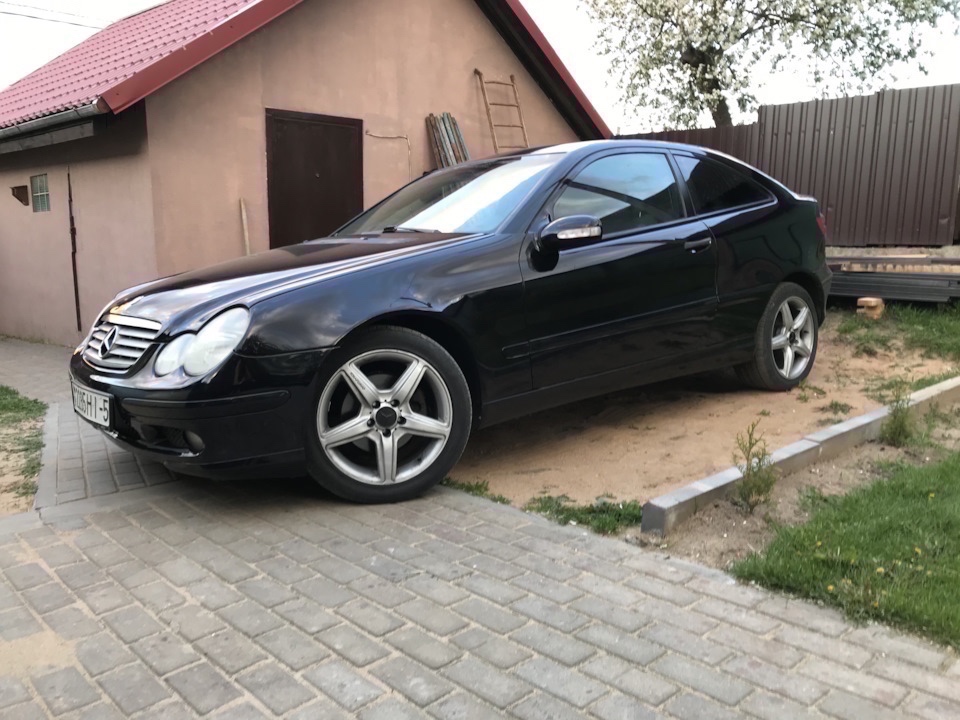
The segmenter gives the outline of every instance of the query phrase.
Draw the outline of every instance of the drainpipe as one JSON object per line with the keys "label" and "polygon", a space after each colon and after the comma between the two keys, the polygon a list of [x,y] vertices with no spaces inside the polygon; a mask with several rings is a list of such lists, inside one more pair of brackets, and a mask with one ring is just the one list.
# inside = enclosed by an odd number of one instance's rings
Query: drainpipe
{"label": "drainpipe", "polygon": [[68,189],[68,203],[69,225],[71,244],[71,256],[75,306],[77,331],[82,332],[80,303],[77,264],[77,253],[76,230],[73,205],[71,173],[68,165],[67,171]]}

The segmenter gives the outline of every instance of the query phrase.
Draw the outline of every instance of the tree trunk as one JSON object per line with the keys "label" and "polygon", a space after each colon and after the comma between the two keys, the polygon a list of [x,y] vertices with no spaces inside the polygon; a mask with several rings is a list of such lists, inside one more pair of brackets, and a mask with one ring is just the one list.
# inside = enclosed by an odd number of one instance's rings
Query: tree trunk
{"label": "tree trunk", "polygon": [[711,112],[715,127],[725,127],[732,126],[732,119],[728,104],[725,98],[720,97],[719,101],[711,108]]}
{"label": "tree trunk", "polygon": [[700,73],[702,68],[709,68],[714,71],[724,53],[723,48],[716,47],[705,50],[690,45],[681,53],[680,62],[691,67],[694,73],[693,83],[702,98],[715,93],[720,99],[710,107],[713,120],[716,127],[727,127],[733,125],[731,115],[727,101],[722,95],[722,87],[714,72],[707,75]]}

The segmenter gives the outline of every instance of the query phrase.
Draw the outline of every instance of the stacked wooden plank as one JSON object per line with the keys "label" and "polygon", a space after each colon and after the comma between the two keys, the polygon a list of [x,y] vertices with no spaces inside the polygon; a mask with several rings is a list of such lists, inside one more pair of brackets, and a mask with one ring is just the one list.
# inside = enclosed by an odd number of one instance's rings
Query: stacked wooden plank
{"label": "stacked wooden plank", "polygon": [[878,256],[844,257],[828,257],[828,261],[831,265],[844,272],[877,272],[900,273],[928,273],[932,274],[955,273],[960,273],[960,259],[921,255],[906,255],[892,256],[876,255]]}
{"label": "stacked wooden plank", "polygon": [[436,163],[438,168],[448,167],[471,160],[457,121],[450,113],[443,113],[439,115],[430,114],[426,119],[428,134]]}
{"label": "stacked wooden plank", "polygon": [[836,297],[877,298],[918,302],[946,303],[960,299],[960,258],[917,255],[879,256],[831,256],[826,259],[833,273],[830,295]]}

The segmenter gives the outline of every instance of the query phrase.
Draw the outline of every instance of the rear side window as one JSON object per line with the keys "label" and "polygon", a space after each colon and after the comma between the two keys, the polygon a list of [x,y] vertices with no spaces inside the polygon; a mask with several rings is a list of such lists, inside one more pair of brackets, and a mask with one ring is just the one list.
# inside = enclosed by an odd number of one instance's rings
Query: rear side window
{"label": "rear side window", "polygon": [[678,185],[666,155],[657,153],[629,153],[604,157],[588,165],[571,180],[555,202],[552,215],[553,219],[582,214],[592,215],[600,219],[605,234],[624,232],[675,220],[683,216]]}
{"label": "rear side window", "polygon": [[711,160],[677,155],[676,160],[685,179],[697,214],[705,214],[768,201],[773,198],[771,193],[750,178],[718,162]]}

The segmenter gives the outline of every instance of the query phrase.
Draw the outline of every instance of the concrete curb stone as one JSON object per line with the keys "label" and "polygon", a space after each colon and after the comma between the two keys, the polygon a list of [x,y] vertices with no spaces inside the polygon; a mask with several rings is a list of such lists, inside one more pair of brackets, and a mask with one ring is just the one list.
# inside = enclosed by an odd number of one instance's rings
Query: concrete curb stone
{"label": "concrete curb stone", "polygon": [[[816,463],[832,459],[861,444],[879,437],[880,430],[889,413],[889,408],[883,407],[808,435],[803,439],[779,449],[771,455],[772,464],[785,474],[795,472]],[[664,535],[707,505],[730,494],[743,477],[737,467],[732,467],[646,502],[643,507],[641,531]],[[912,393],[909,403],[912,412],[918,415],[941,403],[948,405],[960,402],[960,376]]]}

